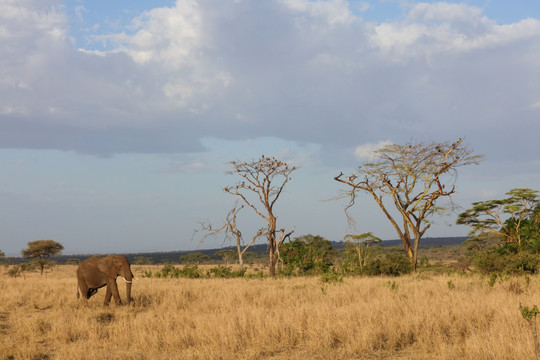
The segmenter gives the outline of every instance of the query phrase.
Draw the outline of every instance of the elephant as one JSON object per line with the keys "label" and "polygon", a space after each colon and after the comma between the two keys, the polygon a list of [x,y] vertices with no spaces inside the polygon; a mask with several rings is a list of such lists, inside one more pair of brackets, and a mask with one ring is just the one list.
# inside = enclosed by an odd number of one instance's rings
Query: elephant
{"label": "elephant", "polygon": [[127,303],[129,304],[131,300],[131,291],[133,276],[128,259],[124,256],[110,255],[104,257],[92,257],[82,262],[77,269],[78,289],[76,298],[80,297],[79,292],[85,299],[89,299],[93,295],[97,293],[98,289],[107,286],[104,305],[108,306],[112,295],[117,305],[122,304],[117,286],[116,279],[118,276],[122,276],[126,282]]}

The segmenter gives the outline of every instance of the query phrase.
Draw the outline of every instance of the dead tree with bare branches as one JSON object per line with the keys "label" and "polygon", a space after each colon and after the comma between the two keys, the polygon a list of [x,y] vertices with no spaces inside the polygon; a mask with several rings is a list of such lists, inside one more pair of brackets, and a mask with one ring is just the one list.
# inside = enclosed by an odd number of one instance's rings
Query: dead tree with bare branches
{"label": "dead tree with bare branches", "polygon": [[232,239],[235,241],[240,268],[243,269],[244,262],[243,261],[243,255],[248,249],[258,238],[263,237],[266,233],[264,227],[258,230],[246,244],[241,231],[238,229],[237,220],[237,215],[244,207],[244,205],[239,205],[237,201],[234,206],[227,215],[223,225],[217,228],[213,227],[211,223],[207,221],[200,224],[200,228],[195,230],[194,233],[200,232],[204,233],[203,240],[210,236],[216,236],[220,234],[225,234],[225,240]]}
{"label": "dead tree with bare branches", "polygon": [[[455,182],[457,175],[457,168],[461,166],[480,163],[481,155],[475,154],[459,139],[454,142],[432,143],[428,144],[420,143],[409,143],[402,145],[393,144],[380,149],[373,152],[373,160],[359,167],[356,173],[346,177],[342,172],[333,179],[349,187],[345,194],[350,200],[345,210],[350,223],[354,221],[347,211],[354,205],[358,191],[364,191],[372,196],[399,235],[406,254],[415,270],[420,240],[430,225],[428,218],[432,215],[448,210],[452,207],[451,197],[455,190]],[[446,206],[435,206],[439,198],[447,198],[451,202]],[[392,203],[397,211],[396,215],[391,211]]]}
{"label": "dead tree with bare branches", "polygon": [[279,255],[279,250],[284,241],[291,236],[294,230],[287,232],[285,228],[278,229],[277,224],[277,217],[275,213],[275,204],[282,194],[286,185],[291,179],[291,173],[298,168],[294,166],[291,166],[285,162],[278,160],[273,157],[267,157],[263,156],[257,160],[249,161],[231,161],[233,168],[229,173],[241,177],[240,181],[233,185],[225,187],[223,190],[235,196],[251,209],[265,221],[266,226],[258,231],[259,236],[264,236],[267,238],[269,255],[269,272],[271,276],[275,276],[276,272],[276,266]]}

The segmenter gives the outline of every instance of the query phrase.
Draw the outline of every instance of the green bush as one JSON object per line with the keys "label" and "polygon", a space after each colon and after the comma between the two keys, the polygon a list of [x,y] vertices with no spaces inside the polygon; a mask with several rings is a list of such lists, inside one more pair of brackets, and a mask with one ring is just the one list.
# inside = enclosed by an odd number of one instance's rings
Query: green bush
{"label": "green bush", "polygon": [[[182,268],[178,268],[169,264],[164,266],[161,270],[156,272],[154,276],[158,278],[169,278],[167,277],[174,278],[199,278],[204,277],[204,273],[202,269],[199,269],[197,265],[191,266],[187,265]],[[152,275],[151,270],[144,273],[143,277],[150,276]]]}
{"label": "green bush", "polygon": [[156,277],[161,278],[166,278],[173,275],[171,275],[175,270],[176,268],[172,265],[168,264],[163,267],[160,272],[156,272]]}
{"label": "green bush", "polygon": [[398,276],[403,274],[407,274],[412,272],[412,266],[410,261],[404,254],[396,252],[390,252],[385,255],[384,258],[379,258],[369,265],[367,270],[369,275],[377,275]]}
{"label": "green bush", "polygon": [[245,269],[237,270],[238,271],[233,271],[231,267],[226,267],[219,265],[218,266],[213,268],[209,269],[207,275],[210,277],[220,278],[224,278],[243,277],[245,273]]}
{"label": "green bush", "polygon": [[480,253],[475,256],[473,263],[477,271],[483,274],[500,273],[503,271],[506,265],[505,262],[505,257],[494,251],[490,252]]}
{"label": "green bush", "polygon": [[511,256],[504,269],[506,273],[515,274],[528,273],[533,274],[537,273],[540,259],[538,255],[524,252],[521,252],[512,256]]}
{"label": "green bush", "polygon": [[331,244],[331,242],[319,236],[309,235],[305,235],[283,245],[280,250],[280,256],[283,263],[280,273],[285,276],[311,274],[321,274],[327,272],[332,264],[336,253]]}
{"label": "green bush", "polygon": [[178,278],[178,277],[189,278],[193,279],[196,278],[200,278],[204,277],[204,273],[202,269],[199,269],[197,265],[195,265],[189,266],[187,265],[182,268],[177,270],[174,275]]}
{"label": "green bush", "polygon": [[538,272],[540,261],[540,255],[522,251],[517,253],[507,252],[494,251],[477,254],[474,260],[474,265],[479,272],[483,274],[501,273],[508,274],[534,274]]}

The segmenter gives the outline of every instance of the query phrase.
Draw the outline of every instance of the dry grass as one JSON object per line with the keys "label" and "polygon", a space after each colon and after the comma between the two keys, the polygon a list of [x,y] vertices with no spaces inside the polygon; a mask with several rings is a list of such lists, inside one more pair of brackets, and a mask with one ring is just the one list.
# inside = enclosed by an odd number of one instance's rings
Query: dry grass
{"label": "dry grass", "polygon": [[134,303],[129,306],[101,306],[105,291],[101,291],[87,303],[76,299],[75,266],[59,266],[41,277],[37,272],[17,278],[9,277],[5,269],[0,270],[0,359],[308,359],[531,359],[535,357],[533,339],[528,325],[519,312],[519,304],[527,305],[540,304],[540,278],[532,277],[528,289],[524,278],[511,278],[489,287],[487,280],[476,276],[409,276],[397,278],[346,278],[342,284],[326,285],[315,278],[245,280],[241,279],[205,279],[201,280],[141,278],[142,268],[134,266],[136,278],[133,284]]}

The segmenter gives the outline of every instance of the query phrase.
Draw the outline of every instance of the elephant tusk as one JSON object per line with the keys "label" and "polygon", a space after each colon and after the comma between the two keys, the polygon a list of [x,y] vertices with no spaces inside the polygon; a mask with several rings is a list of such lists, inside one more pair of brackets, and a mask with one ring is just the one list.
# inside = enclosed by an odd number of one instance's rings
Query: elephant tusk
{"label": "elephant tusk", "polygon": [[126,283],[131,284],[132,282],[133,281],[129,281],[122,277],[122,278]]}

